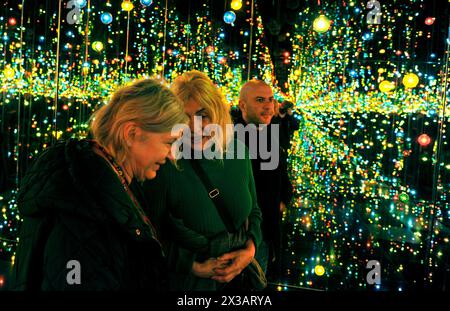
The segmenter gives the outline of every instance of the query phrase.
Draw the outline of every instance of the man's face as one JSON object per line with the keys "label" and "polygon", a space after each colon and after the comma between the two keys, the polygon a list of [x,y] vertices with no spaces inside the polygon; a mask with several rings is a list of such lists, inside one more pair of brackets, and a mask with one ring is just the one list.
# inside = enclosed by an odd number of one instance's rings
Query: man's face
{"label": "man's face", "polygon": [[246,95],[244,99],[240,101],[239,105],[242,112],[243,117],[246,122],[250,124],[269,124],[274,114],[274,100],[273,93],[270,87],[266,85],[257,85],[252,87],[248,90]]}

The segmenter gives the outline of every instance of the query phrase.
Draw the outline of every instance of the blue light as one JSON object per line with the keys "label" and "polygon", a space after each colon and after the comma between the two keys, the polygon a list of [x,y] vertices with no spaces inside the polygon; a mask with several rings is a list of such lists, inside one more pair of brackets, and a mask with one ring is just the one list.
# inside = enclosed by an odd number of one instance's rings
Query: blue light
{"label": "blue light", "polygon": [[224,33],[220,33],[219,36],[220,38],[224,38],[225,36],[225,34]]}
{"label": "blue light", "polygon": [[249,34],[248,30],[247,32],[246,30],[244,33],[244,36],[248,36]]}
{"label": "blue light", "polygon": [[39,38],[39,42],[44,42],[45,41],[45,37],[44,36],[40,36]]}
{"label": "blue light", "polygon": [[73,32],[71,31],[69,31],[65,34],[70,37],[73,36]]}
{"label": "blue light", "polygon": [[224,13],[224,17],[223,18],[225,22],[225,23],[233,25],[233,24],[236,19],[236,15],[235,13],[231,11],[228,11]]}
{"label": "blue light", "polygon": [[350,73],[351,76],[353,77],[357,77],[357,72],[355,70],[351,70]]}
{"label": "blue light", "polygon": [[432,58],[435,58],[436,56],[437,55],[433,53],[429,56]]}
{"label": "blue light", "polygon": [[113,18],[111,13],[107,12],[101,14],[101,20],[103,24],[110,24],[112,22]]}
{"label": "blue light", "polygon": [[79,8],[83,8],[85,7],[87,3],[86,0],[75,0],[75,5],[79,7]]}
{"label": "blue light", "polygon": [[143,6],[149,6],[154,2],[151,0],[142,0],[140,1]]}
{"label": "blue light", "polygon": [[372,34],[370,33],[366,33],[363,35],[363,39],[366,40],[370,40],[372,38]]}

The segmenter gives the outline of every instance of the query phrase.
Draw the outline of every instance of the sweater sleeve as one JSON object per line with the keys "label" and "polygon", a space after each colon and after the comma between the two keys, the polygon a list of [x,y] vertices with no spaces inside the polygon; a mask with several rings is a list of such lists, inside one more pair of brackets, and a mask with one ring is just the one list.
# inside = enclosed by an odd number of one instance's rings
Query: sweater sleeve
{"label": "sweater sleeve", "polygon": [[248,184],[250,192],[252,199],[252,208],[249,217],[248,216],[249,221],[249,225],[247,234],[248,238],[252,238],[254,242],[256,250],[257,250],[262,239],[262,229],[261,231],[262,214],[257,202],[256,188],[250,159],[246,159],[248,174]]}

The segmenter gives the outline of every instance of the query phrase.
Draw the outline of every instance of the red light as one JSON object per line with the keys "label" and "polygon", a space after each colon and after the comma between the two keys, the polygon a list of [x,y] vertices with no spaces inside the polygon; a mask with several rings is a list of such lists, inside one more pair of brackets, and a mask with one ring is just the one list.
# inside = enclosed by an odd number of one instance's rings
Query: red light
{"label": "red light", "polygon": [[14,26],[17,24],[17,20],[16,19],[12,17],[11,19],[10,17],[8,21],[9,25]]}
{"label": "red light", "polygon": [[285,53],[284,51],[284,56],[287,57],[291,56],[290,55],[290,53],[286,51]]}
{"label": "red light", "polygon": [[128,55],[126,58],[127,63],[128,62],[131,62],[132,58],[132,57]]}
{"label": "red light", "polygon": [[62,109],[63,108],[64,111],[65,109],[67,111],[69,109],[68,105],[64,104],[66,105],[63,105]]}
{"label": "red light", "polygon": [[431,138],[426,134],[422,134],[418,137],[417,142],[418,142],[420,146],[425,147],[427,147],[431,142]]}
{"label": "red light", "polygon": [[425,24],[430,26],[431,25],[434,23],[435,19],[434,17],[427,17],[425,20]]}

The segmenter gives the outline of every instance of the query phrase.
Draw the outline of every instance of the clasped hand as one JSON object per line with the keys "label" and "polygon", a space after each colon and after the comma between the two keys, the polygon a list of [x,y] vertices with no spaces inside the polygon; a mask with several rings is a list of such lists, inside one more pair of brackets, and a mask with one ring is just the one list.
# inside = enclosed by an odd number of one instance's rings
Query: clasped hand
{"label": "clasped hand", "polygon": [[198,277],[205,278],[209,278],[222,283],[230,282],[233,278],[240,274],[245,267],[251,262],[255,254],[255,246],[252,240],[248,240],[245,248],[224,254],[217,258],[211,258],[201,263],[195,261],[192,268],[192,273]]}

